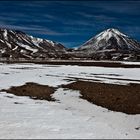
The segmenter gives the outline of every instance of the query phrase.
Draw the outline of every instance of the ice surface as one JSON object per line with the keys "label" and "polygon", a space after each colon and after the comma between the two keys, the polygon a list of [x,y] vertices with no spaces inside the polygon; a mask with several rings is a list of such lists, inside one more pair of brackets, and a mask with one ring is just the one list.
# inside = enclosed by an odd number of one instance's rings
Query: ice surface
{"label": "ice surface", "polygon": [[[59,88],[53,95],[53,97],[58,100],[56,102],[52,102],[37,100],[33,100],[26,97],[21,97],[6,93],[2,92],[0,94],[0,138],[58,138],[68,139],[75,138],[98,138],[102,139],[105,138],[140,138],[139,130],[134,129],[140,127],[140,115],[129,115],[122,113],[110,111],[104,108],[95,105],[90,103],[83,99],[79,98],[79,91],[66,90]],[[139,80],[140,74],[140,68],[110,68],[82,66],[67,66],[63,65],[59,66],[55,65],[49,65],[27,64],[4,64],[0,63],[0,89],[7,88],[11,86],[16,86],[24,84],[26,82],[34,82],[47,85],[53,86],[57,86],[62,84],[66,84],[72,82],[66,79],[70,79],[74,81],[73,77],[79,78],[92,79],[99,79],[105,82],[118,83],[125,84],[131,82],[129,81],[104,79],[96,76],[100,76],[111,77],[116,77],[134,80]]]}

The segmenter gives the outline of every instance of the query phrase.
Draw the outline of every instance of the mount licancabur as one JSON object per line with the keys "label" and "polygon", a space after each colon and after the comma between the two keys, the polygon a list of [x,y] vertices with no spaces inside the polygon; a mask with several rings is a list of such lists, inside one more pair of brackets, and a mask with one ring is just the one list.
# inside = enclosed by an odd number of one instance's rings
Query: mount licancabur
{"label": "mount licancabur", "polygon": [[[93,54],[93,59],[95,58],[100,59],[111,59],[118,58],[122,57],[122,58],[126,57],[126,59],[131,57],[135,55],[135,57],[139,56],[140,52],[140,43],[134,39],[120,32],[118,29],[110,28],[98,34],[97,35],[86,42],[78,48],[78,51],[83,52],[83,51],[89,54]],[[109,55],[109,58],[108,57]]]}

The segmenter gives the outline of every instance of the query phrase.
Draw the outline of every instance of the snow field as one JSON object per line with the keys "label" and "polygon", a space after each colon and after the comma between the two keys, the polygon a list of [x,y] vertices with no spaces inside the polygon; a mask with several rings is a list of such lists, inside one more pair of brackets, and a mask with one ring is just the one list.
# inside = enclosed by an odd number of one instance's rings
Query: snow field
{"label": "snow field", "polygon": [[[63,139],[70,138],[140,138],[139,130],[134,129],[140,126],[140,115],[129,115],[122,113],[110,111],[106,109],[99,106],[94,105],[83,99],[79,98],[80,95],[78,91],[66,90],[61,88],[57,88],[59,89],[52,95],[58,101],[54,102],[51,102],[39,100],[33,100],[26,97],[21,97],[1,92],[0,95],[0,138],[65,138]],[[133,80],[138,83],[139,77],[140,77],[139,68],[112,68],[94,67],[72,66],[63,66],[48,65],[26,64],[0,64],[0,89],[7,88],[14,86],[22,85],[28,82],[33,82],[37,83],[56,87],[62,84],[66,84],[75,81],[74,77],[77,78],[84,78],[85,80],[92,79],[97,79],[107,83],[114,83],[125,84],[131,82],[128,80],[106,79],[102,78],[103,76],[107,78],[110,77],[112,78],[129,79]],[[68,79],[72,80],[74,81],[68,81]]]}

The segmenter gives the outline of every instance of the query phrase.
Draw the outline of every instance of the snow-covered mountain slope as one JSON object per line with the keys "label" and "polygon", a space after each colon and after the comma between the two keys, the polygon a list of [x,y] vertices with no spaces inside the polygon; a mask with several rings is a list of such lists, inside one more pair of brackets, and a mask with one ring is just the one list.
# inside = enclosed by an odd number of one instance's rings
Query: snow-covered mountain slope
{"label": "snow-covered mountain slope", "polygon": [[111,28],[109,29],[108,29],[100,33],[94,37],[89,40],[80,47],[79,50],[83,50],[96,51],[131,51],[129,52],[133,51],[140,52],[140,43],[126,35],[122,33],[119,30]]}
{"label": "snow-covered mountain slope", "polygon": [[39,57],[43,58],[52,57],[57,57],[61,56],[61,54],[65,52],[65,48],[62,44],[54,42],[55,41],[45,40],[47,39],[36,38],[32,36],[26,34],[20,31],[5,29],[1,28],[0,31],[0,56],[5,57],[18,58],[22,57],[25,58],[34,58]]}

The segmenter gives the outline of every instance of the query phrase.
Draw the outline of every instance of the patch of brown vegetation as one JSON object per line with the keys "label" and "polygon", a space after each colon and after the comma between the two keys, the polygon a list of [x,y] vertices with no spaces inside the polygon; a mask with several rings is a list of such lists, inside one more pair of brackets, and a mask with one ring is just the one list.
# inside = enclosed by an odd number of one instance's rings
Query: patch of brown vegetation
{"label": "patch of brown vegetation", "polygon": [[46,85],[42,85],[35,83],[26,83],[25,85],[14,87],[14,86],[9,89],[6,89],[0,90],[8,93],[11,93],[18,96],[28,96],[33,99],[38,99],[43,100],[54,101],[54,99],[50,96],[55,92],[55,88],[53,87],[48,86]]}
{"label": "patch of brown vegetation", "polygon": [[64,88],[67,88],[75,90],[79,90],[82,96],[81,97],[95,104],[109,109],[109,110],[123,112],[129,114],[140,114],[140,84],[136,84],[120,85],[110,84],[94,82],[80,81],[79,81],[66,85],[61,86]]}

